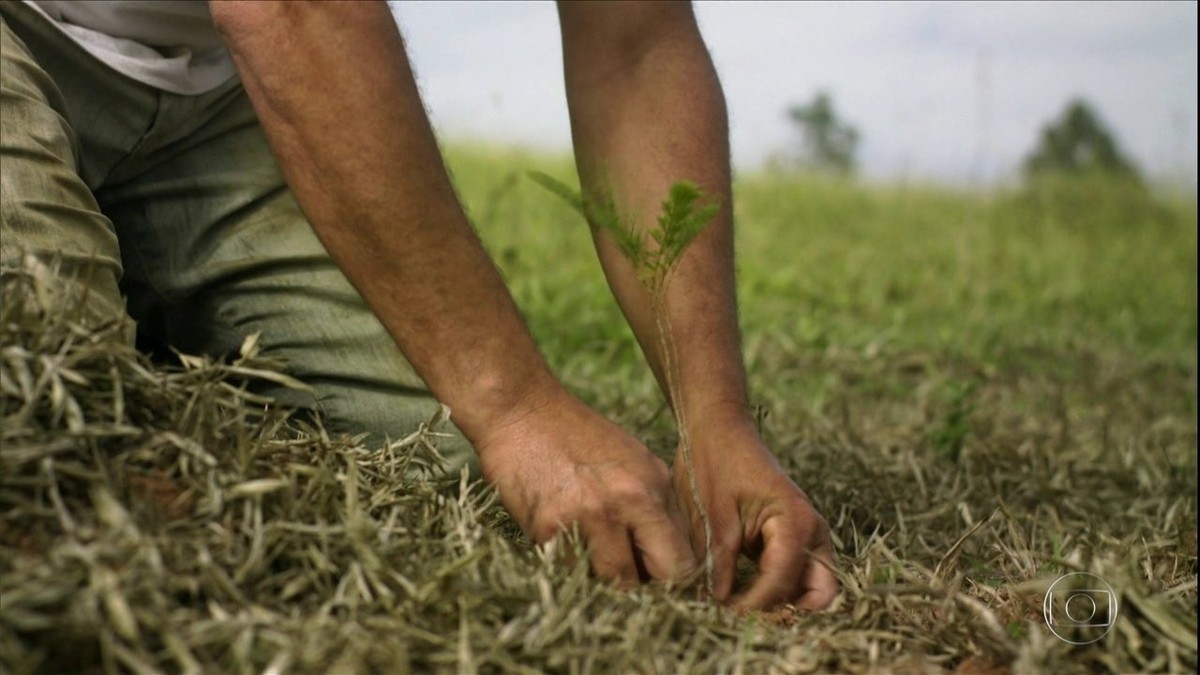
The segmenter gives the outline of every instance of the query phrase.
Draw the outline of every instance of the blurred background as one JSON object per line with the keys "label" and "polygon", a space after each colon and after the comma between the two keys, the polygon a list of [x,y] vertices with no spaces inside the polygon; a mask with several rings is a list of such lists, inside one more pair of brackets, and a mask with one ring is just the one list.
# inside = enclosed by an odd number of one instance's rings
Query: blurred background
{"label": "blurred background", "polygon": [[[697,2],[694,9],[727,93],[735,167],[740,171],[832,171],[880,181],[921,181],[969,187],[1009,183],[1040,168],[1132,172],[1154,186],[1195,196],[1197,181],[1197,3],[1191,2],[788,3],[788,2]],[[434,125],[444,139],[478,141],[556,151],[570,149],[556,12],[552,2],[393,2]]]}

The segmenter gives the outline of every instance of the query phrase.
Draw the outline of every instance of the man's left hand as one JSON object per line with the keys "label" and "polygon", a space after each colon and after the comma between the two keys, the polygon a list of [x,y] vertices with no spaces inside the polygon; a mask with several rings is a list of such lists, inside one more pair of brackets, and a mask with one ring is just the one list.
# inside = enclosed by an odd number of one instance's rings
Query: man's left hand
{"label": "man's left hand", "polygon": [[[833,571],[832,549],[828,523],[815,509],[807,496],[787,475],[768,449],[748,416],[739,415],[718,425],[707,419],[703,425],[694,426],[690,441],[696,481],[711,524],[714,598],[739,610],[767,610],[789,602],[800,609],[817,610],[826,608],[837,595],[839,586]],[[678,495],[691,517],[694,544],[698,560],[704,561],[705,536],[703,522],[695,507],[687,465],[679,450],[672,469]],[[758,562],[758,574],[746,591],[733,594],[737,558],[742,551]]]}

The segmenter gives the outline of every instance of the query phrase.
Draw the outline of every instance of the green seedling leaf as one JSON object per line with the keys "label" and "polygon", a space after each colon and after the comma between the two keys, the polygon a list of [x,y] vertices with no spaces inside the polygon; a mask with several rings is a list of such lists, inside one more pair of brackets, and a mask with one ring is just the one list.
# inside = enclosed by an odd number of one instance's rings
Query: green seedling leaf
{"label": "green seedling leaf", "polygon": [[611,199],[598,203],[586,201],[580,193],[553,177],[538,171],[528,171],[527,175],[535,182],[563,200],[584,218],[591,227],[610,232],[623,255],[636,267],[640,267],[645,258],[645,247],[633,223],[623,227]]}
{"label": "green seedling leaf", "polygon": [[693,182],[681,181],[673,184],[662,206],[663,212],[658,221],[659,229],[653,233],[660,246],[668,270],[676,263],[686,248],[717,214],[720,207],[716,204],[699,205],[702,195],[701,190]]}
{"label": "green seedling leaf", "polygon": [[580,193],[572,189],[564,183],[553,177],[543,172],[531,170],[527,172],[528,177],[536,183],[557,196],[573,208],[587,220],[588,214]]}
{"label": "green seedling leaf", "polygon": [[[662,212],[657,220],[657,227],[649,230],[643,235],[632,220],[624,225],[611,196],[598,201],[589,201],[578,192],[557,179],[539,171],[528,171],[528,175],[532,180],[560,198],[586,219],[591,226],[608,232],[614,239],[623,255],[636,269],[640,281],[655,295],[661,290],[667,278],[687,247],[718,213],[719,204],[700,204],[704,194],[696,184],[688,181],[680,181],[673,184],[662,204]],[[652,251],[646,244],[645,235],[656,245]]]}

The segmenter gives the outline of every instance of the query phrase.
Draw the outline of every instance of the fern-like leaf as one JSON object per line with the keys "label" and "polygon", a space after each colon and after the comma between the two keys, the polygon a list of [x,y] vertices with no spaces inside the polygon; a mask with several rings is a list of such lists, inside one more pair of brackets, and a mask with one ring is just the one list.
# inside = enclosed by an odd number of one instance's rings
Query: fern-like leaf
{"label": "fern-like leaf", "polygon": [[543,172],[530,170],[526,173],[530,179],[560,198],[587,220],[588,215],[581,194],[557,179]]}
{"label": "fern-like leaf", "polygon": [[[527,175],[537,183],[560,198],[584,217],[591,227],[607,231],[613,238],[622,254],[637,271],[639,279],[652,293],[656,294],[685,249],[720,210],[717,204],[697,206],[704,195],[695,183],[684,181],[673,183],[663,204],[656,228],[642,234],[632,220],[623,225],[611,196],[598,201],[585,199],[581,193],[545,173],[528,170]],[[653,250],[647,246],[646,235],[655,243]]]}

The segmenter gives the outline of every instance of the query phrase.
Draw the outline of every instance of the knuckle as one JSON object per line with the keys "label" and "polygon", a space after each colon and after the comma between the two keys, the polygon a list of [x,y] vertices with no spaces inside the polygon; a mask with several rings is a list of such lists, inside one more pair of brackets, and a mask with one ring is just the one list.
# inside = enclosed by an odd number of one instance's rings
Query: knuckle
{"label": "knuckle", "polygon": [[657,480],[662,484],[667,484],[671,482],[672,478],[672,473],[670,468],[665,461],[656,456],[652,456],[652,464],[654,468],[654,472]]}
{"label": "knuckle", "polygon": [[814,522],[818,534],[827,539],[831,530],[828,520],[825,517],[818,513],[815,513]]}
{"label": "knuckle", "polygon": [[601,488],[593,495],[590,506],[592,517],[616,518],[620,514],[644,509],[653,498],[653,491],[635,476],[623,473],[608,477]]}
{"label": "knuckle", "polygon": [[798,490],[794,490],[788,499],[789,508],[795,512],[806,513],[816,513],[811,502],[806,495]]}
{"label": "knuckle", "polygon": [[555,537],[563,529],[563,524],[558,520],[554,518],[539,518],[534,522],[530,532],[531,538],[537,543],[543,543]]}
{"label": "knuckle", "polygon": [[718,555],[726,555],[739,552],[743,547],[743,539],[742,534],[737,528],[728,528],[715,539],[713,548]]}
{"label": "knuckle", "polygon": [[569,532],[578,518],[568,510],[558,507],[548,507],[543,509],[538,513],[533,525],[531,535],[537,542],[545,542],[562,532]]}
{"label": "knuckle", "polygon": [[574,511],[575,520],[583,522],[592,522],[606,520],[609,514],[609,510],[603,500],[594,498],[581,502]]}
{"label": "knuckle", "polygon": [[565,521],[571,523],[594,523],[605,522],[613,519],[614,510],[603,494],[589,493],[578,500],[565,512]]}
{"label": "knuckle", "polygon": [[792,516],[791,520],[798,529],[811,530],[817,530],[827,526],[823,518],[815,509],[809,500],[802,495],[795,495],[788,500],[787,510]]}
{"label": "knuckle", "polygon": [[619,478],[610,485],[612,498],[619,504],[642,505],[648,502],[657,501],[655,491],[643,481],[634,476],[625,475]]}

